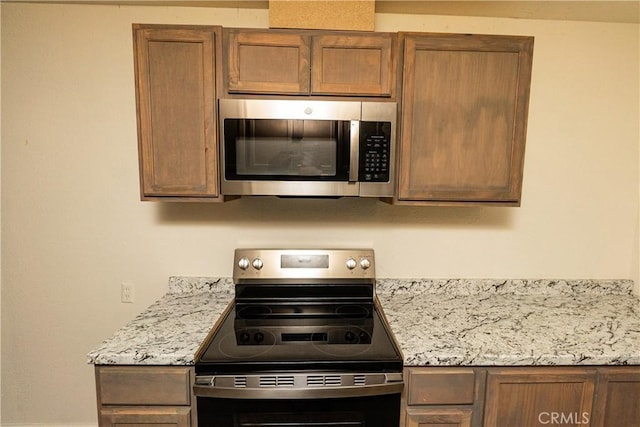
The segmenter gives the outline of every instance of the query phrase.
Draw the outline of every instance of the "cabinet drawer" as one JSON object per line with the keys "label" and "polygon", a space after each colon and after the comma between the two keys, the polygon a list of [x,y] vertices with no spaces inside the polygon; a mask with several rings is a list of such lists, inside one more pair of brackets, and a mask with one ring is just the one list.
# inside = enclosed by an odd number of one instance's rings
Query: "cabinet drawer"
{"label": "cabinet drawer", "polygon": [[408,395],[407,399],[408,405],[451,404],[468,404],[470,405],[474,403],[475,373],[472,369],[450,369],[428,368],[411,368],[408,372]]}
{"label": "cabinet drawer", "polygon": [[137,426],[144,427],[142,426],[157,427],[161,426],[172,427],[187,427],[191,426],[191,408],[187,407],[173,407],[169,406],[157,407],[110,407],[101,409],[99,413],[100,421],[100,425],[105,427],[116,426],[129,426],[133,427]]}
{"label": "cabinet drawer", "polygon": [[100,366],[96,368],[96,381],[98,394],[101,405],[190,405],[191,399],[190,367],[162,367]]}
{"label": "cabinet drawer", "polygon": [[408,409],[405,427],[472,427],[472,411],[468,409],[456,409],[446,408],[434,409],[430,408],[428,409],[421,408],[417,409]]}

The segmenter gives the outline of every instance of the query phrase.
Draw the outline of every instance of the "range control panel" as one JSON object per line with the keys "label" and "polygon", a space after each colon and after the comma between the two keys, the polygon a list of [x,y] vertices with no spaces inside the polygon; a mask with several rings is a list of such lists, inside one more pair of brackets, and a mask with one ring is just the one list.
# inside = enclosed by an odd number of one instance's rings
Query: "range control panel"
{"label": "range control panel", "polygon": [[296,281],[300,283],[317,281],[336,280],[374,280],[375,276],[374,254],[372,249],[302,250],[270,249],[235,249],[233,279],[235,283],[245,283],[249,281],[264,281],[264,283],[282,281]]}

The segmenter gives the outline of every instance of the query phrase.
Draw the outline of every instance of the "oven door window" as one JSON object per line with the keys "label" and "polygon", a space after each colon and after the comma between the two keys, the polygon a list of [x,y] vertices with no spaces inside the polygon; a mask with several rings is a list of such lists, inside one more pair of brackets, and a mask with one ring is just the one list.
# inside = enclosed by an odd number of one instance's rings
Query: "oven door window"
{"label": "oven door window", "polygon": [[230,399],[197,397],[198,426],[225,427],[398,427],[400,416],[400,393],[390,395],[351,398],[254,400],[250,399]]}
{"label": "oven door window", "polygon": [[349,172],[350,121],[319,120],[249,119],[224,119],[225,176],[226,180],[347,181]]}
{"label": "oven door window", "polygon": [[363,415],[353,412],[345,412],[343,413],[309,413],[311,414],[285,413],[257,414],[239,414],[235,416],[234,427],[280,426],[295,427],[365,427]]}

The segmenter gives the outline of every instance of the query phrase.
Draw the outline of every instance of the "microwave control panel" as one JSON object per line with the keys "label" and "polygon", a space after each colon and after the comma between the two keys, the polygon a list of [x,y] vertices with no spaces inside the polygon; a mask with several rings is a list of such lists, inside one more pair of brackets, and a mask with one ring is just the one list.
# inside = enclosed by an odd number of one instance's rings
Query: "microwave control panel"
{"label": "microwave control panel", "polygon": [[359,177],[359,181],[364,182],[388,182],[390,178],[389,168],[390,160],[390,143],[391,123],[387,122],[380,122],[360,121],[360,128]]}

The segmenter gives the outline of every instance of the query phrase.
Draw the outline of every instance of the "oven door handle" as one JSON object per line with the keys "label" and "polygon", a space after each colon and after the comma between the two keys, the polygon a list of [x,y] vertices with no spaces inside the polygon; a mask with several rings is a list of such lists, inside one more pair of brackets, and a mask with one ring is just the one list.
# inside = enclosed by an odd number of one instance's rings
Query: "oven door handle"
{"label": "oven door handle", "polygon": [[350,148],[349,152],[350,158],[349,173],[348,182],[359,182],[359,160],[360,128],[360,122],[356,120],[352,120],[350,123]]}
{"label": "oven door handle", "polygon": [[[237,386],[226,384],[226,381],[217,381],[216,377],[197,378],[193,388],[195,396],[202,397],[244,399],[311,399],[334,398],[350,398],[393,394],[402,392],[404,385],[401,374],[379,374],[384,378],[382,382],[374,384],[360,385],[328,386],[310,386],[298,387],[291,385],[257,387]],[[223,384],[215,384],[219,382]]]}

